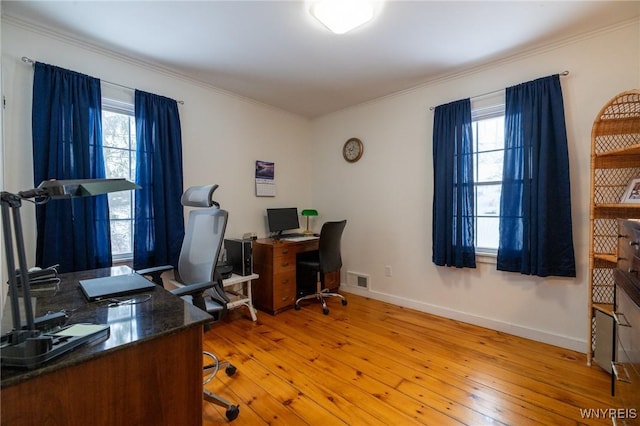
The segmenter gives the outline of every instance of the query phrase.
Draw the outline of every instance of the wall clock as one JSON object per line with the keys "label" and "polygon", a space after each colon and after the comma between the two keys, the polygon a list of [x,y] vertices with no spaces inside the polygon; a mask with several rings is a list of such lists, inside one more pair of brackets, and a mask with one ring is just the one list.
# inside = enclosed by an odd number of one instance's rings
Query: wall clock
{"label": "wall clock", "polygon": [[343,156],[345,160],[352,163],[358,161],[361,157],[363,153],[364,146],[361,140],[357,138],[351,138],[346,141],[343,147]]}

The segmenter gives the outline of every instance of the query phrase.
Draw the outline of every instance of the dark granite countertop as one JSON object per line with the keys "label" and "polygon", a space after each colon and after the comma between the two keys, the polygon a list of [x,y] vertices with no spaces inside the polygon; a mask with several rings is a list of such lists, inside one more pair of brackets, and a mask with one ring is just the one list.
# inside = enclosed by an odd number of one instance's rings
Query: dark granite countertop
{"label": "dark granite countertop", "polygon": [[[107,301],[87,302],[79,287],[79,280],[131,273],[128,267],[114,267],[95,270],[78,272],[60,275],[61,281],[58,290],[32,291],[32,297],[35,301],[34,312],[36,317],[52,312],[66,311],[68,317],[66,325],[82,323],[105,324],[110,325],[110,336],[106,339],[82,346],[53,360],[38,368],[31,370],[3,367],[1,371],[1,384],[2,388],[45,374],[96,358],[131,345],[135,345],[147,340],[178,332],[185,328],[211,321],[211,316],[162,288],[158,287],[151,291],[116,298],[122,303],[115,303]],[[3,325],[11,318],[10,305],[4,308]]]}

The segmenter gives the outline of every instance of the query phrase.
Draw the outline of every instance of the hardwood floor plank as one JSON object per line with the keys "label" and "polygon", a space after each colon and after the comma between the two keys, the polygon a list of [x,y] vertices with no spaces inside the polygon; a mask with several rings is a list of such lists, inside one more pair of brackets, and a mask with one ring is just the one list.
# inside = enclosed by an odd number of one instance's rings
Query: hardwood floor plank
{"label": "hardwood floor plank", "polygon": [[[406,363],[407,359],[415,356],[415,350],[411,353],[389,353],[386,346],[394,344],[386,341],[380,348],[376,346],[380,341],[373,343],[361,341],[361,345],[356,345],[359,338],[352,336],[348,346],[349,353],[337,355],[338,358],[361,370],[369,370],[373,372],[372,376],[378,378],[391,376],[391,380],[404,381],[403,377],[420,378],[427,378],[429,374],[429,367],[424,365],[423,360],[420,359],[412,363]],[[474,416],[472,424],[483,424],[489,419],[493,422],[504,422],[514,424],[526,424],[527,418],[515,413],[509,414],[509,409],[503,409],[502,418],[494,417],[486,410],[479,410],[478,392],[480,385],[470,388],[468,384],[463,391],[473,408],[466,410],[466,416],[462,416],[468,421]],[[443,369],[442,374],[450,379],[446,382],[440,380],[436,383],[438,391],[444,393],[443,388],[454,389],[451,384],[457,377]],[[451,406],[445,403],[440,406],[440,411],[451,414],[454,410],[452,408],[462,409],[459,394],[449,400],[458,401]],[[333,343],[333,350],[337,351],[347,346],[340,341]],[[303,336],[315,335],[323,330],[309,330]],[[332,336],[324,336],[323,341],[328,342]],[[295,329],[289,329],[290,334],[295,334]],[[306,343],[313,344],[313,337]],[[451,363],[447,359],[446,366]],[[313,327],[310,323],[307,327]],[[402,359],[406,362],[397,361]]]}
{"label": "hardwood floor plank", "polygon": [[[238,370],[233,377],[225,377],[219,373],[220,378],[226,383],[229,388],[234,389],[237,396],[245,405],[250,405],[252,410],[256,412],[265,422],[270,423],[276,421],[285,424],[309,424],[328,417],[326,411],[306,395],[300,392],[288,382],[282,379],[274,371],[264,368],[262,363],[256,361],[253,354],[241,354],[238,349],[242,341],[227,341],[228,349],[224,359],[231,359]],[[241,376],[250,378],[250,381],[245,381],[243,386],[235,383]],[[223,345],[224,341],[219,339],[215,342],[220,349]],[[253,351],[261,352],[259,348]]]}
{"label": "hardwood floor plank", "polygon": [[[580,409],[608,409],[614,406],[609,391],[609,375],[597,367],[588,367],[583,354],[354,295],[348,294],[349,304],[345,307],[330,301],[331,314],[323,315],[318,304],[312,304],[274,316],[259,311],[257,323],[250,321],[246,312],[234,311],[205,335],[205,348],[234,363],[239,370],[234,377],[227,377],[222,371],[206,388],[240,404],[240,415],[233,425],[295,425],[300,424],[397,425],[401,424],[468,425],[500,424],[509,425],[610,425],[610,419],[582,419]],[[205,407],[204,421],[207,426],[225,423],[224,409]]]}
{"label": "hardwood floor plank", "polygon": [[[474,358],[483,354],[471,353],[467,354],[468,359],[463,363],[458,362],[451,354],[449,349],[436,350],[433,345],[426,349],[422,348],[418,345],[412,344],[410,351],[388,353],[382,358],[378,360],[373,364],[385,363],[385,359],[397,360],[396,364],[401,364],[420,373],[433,370],[439,366],[442,370],[441,374],[450,375],[454,372],[464,377],[484,371],[490,371],[493,380],[499,379],[510,380],[517,382],[525,380],[529,381],[531,387],[538,386],[538,380],[523,377],[521,372],[514,373],[495,366],[493,359],[489,359],[488,363],[479,361]],[[370,347],[373,336],[366,336],[367,330],[362,330],[349,337],[351,345],[355,345],[361,338],[357,335],[362,333],[365,337],[361,342],[361,347]],[[393,341],[388,341],[379,338],[375,344],[383,344],[377,351],[384,353],[390,345],[394,345]],[[376,356],[368,352],[360,356],[370,358]],[[406,377],[411,374],[411,370],[402,373],[402,377]],[[344,344],[339,342],[335,343],[334,350]],[[473,364],[473,367],[464,367],[465,364]],[[436,357],[434,352],[439,352],[440,357]],[[395,368],[390,363],[387,368]],[[427,352],[431,352],[427,357]]]}
{"label": "hardwood floor plank", "polygon": [[[328,411],[332,413],[348,424],[390,424],[386,422],[403,418],[402,411],[395,412],[389,407],[379,409],[380,401],[374,396],[387,390],[382,384],[378,384],[376,388],[370,387],[365,391],[360,391],[344,378],[347,368],[342,364],[332,363],[332,357],[305,347],[305,353],[301,353],[300,347],[294,342],[289,342],[285,336],[277,336],[273,341],[268,332],[257,330],[250,345],[237,344],[235,349],[244,352],[251,351],[251,357],[258,362],[265,365],[277,365],[277,374],[294,388],[303,393],[312,397]],[[410,417],[406,417],[404,421],[410,421]],[[256,344],[262,348],[256,350]],[[360,407],[367,407],[366,411]]]}

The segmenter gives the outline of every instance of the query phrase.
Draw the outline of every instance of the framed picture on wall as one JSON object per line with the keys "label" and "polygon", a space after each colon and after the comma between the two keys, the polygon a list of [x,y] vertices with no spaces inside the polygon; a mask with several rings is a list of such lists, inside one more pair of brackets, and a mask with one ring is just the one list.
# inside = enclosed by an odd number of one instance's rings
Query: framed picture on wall
{"label": "framed picture on wall", "polygon": [[623,203],[636,203],[640,204],[640,178],[633,178],[629,183],[625,191],[621,201]]}

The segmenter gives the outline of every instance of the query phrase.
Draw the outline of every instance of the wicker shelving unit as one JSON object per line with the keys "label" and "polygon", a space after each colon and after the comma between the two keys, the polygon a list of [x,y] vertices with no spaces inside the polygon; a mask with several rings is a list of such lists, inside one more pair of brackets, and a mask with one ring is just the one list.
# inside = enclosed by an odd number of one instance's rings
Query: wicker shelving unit
{"label": "wicker shelving unit", "polygon": [[597,310],[612,316],[614,291],[613,271],[617,263],[618,228],[617,218],[640,218],[640,204],[622,204],[621,200],[630,180],[640,177],[640,89],[619,93],[602,108],[594,122],[592,130],[590,220],[590,294],[588,314],[591,346],[587,356],[587,362],[591,366],[596,340],[596,327],[595,314]]}

